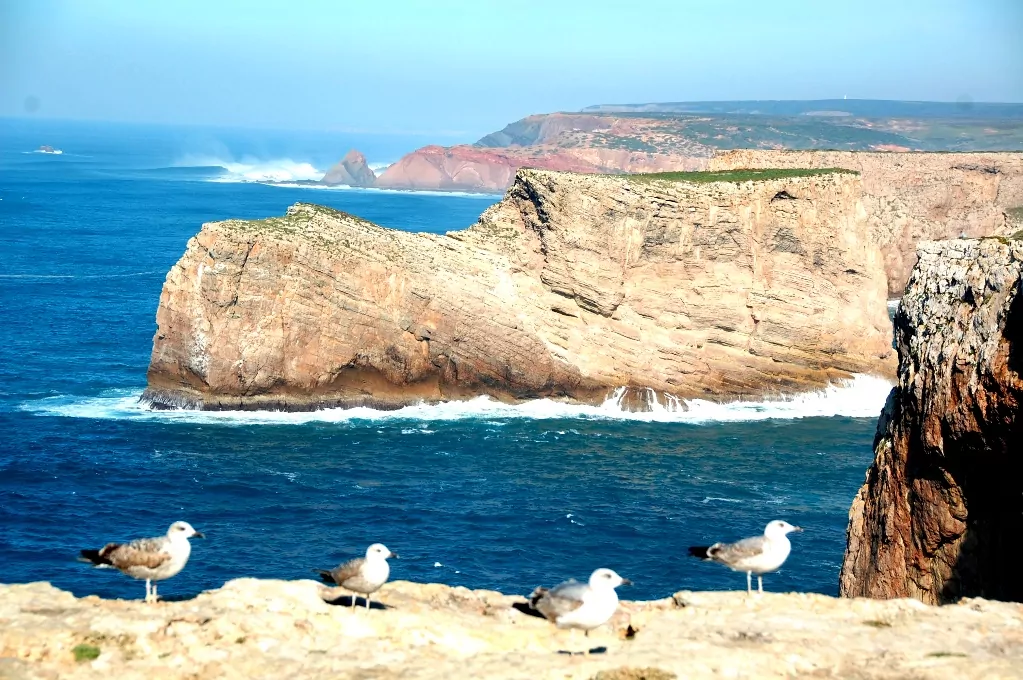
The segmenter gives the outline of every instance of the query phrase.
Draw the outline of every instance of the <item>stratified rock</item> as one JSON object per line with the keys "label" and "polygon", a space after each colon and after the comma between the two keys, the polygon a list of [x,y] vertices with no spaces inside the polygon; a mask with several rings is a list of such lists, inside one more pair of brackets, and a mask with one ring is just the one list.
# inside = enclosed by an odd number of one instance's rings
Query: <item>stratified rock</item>
{"label": "stratified rock", "polygon": [[678,398],[728,399],[770,396],[816,388],[854,373],[894,374],[894,361],[879,252],[867,233],[855,174],[823,174],[744,182],[668,182],[523,170],[504,200],[487,210],[473,228],[443,236],[389,230],[337,211],[305,204],[294,205],[283,218],[206,224],[168,275],[161,297],[145,399],[166,407],[306,409],[330,405],[390,407],[486,394],[505,401],[549,397],[596,404],[618,387],[631,387],[640,406],[676,404]]}
{"label": "stratified rock", "polygon": [[[78,599],[45,583],[0,586],[0,677],[31,678],[146,680],[244,678],[319,680],[370,678],[435,680],[454,678],[526,678],[664,680],[671,678],[916,678],[921,679],[1018,677],[1023,661],[1023,606],[972,599],[959,606],[929,607],[912,600],[847,600],[812,594],[679,593],[663,600],[621,603],[618,616],[586,637],[574,636],[515,608],[525,604],[525,598],[438,584],[388,583],[374,598],[376,609],[347,608],[347,600],[311,581],[238,579],[188,600],[150,605],[137,601]],[[603,654],[567,655],[601,647]]]}
{"label": "stratified rock", "polygon": [[902,294],[916,260],[916,248],[919,241],[969,237],[984,237],[1009,233],[1003,212],[1023,205],[1023,152],[949,153],[874,153],[870,152],[737,150],[720,153],[710,160],[709,170],[724,170],[742,168],[845,168],[861,172],[864,202],[868,221],[883,252],[890,296],[897,297]]}
{"label": "stratified rock", "polygon": [[949,602],[964,595],[1023,601],[1023,582],[1017,569],[1023,538],[1023,314],[1023,240],[994,238],[922,243],[917,264],[895,319],[900,376],[878,424],[873,465],[851,508],[847,551],[841,575],[841,593],[847,596],[914,597],[929,603]]}
{"label": "stratified rock", "polygon": [[329,185],[341,185],[359,187],[370,187],[375,184],[376,176],[368,164],[364,155],[360,152],[353,149],[348,152],[341,161],[328,170],[320,182]]}

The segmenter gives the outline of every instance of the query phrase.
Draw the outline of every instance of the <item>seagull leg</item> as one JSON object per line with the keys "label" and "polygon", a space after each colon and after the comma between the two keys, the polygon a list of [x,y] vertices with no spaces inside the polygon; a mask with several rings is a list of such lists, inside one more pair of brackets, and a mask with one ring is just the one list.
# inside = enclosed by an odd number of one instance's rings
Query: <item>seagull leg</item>
{"label": "seagull leg", "polygon": [[370,599],[367,594],[365,598],[365,607],[368,611],[370,608]]}
{"label": "seagull leg", "polygon": [[153,582],[152,588],[152,592],[153,602],[155,603],[159,601],[159,598],[157,590],[157,584]]}
{"label": "seagull leg", "polygon": [[758,575],[758,592],[763,595],[762,579],[762,575]]}
{"label": "seagull leg", "polygon": [[750,594],[752,593],[751,582],[751,572],[747,572],[747,593]]}
{"label": "seagull leg", "polygon": [[148,603],[151,601],[151,581],[147,578],[145,582],[146,588],[145,602]]}
{"label": "seagull leg", "polygon": [[351,596],[351,602],[350,606],[351,608],[355,608],[356,604],[356,596],[354,592],[353,592]]}

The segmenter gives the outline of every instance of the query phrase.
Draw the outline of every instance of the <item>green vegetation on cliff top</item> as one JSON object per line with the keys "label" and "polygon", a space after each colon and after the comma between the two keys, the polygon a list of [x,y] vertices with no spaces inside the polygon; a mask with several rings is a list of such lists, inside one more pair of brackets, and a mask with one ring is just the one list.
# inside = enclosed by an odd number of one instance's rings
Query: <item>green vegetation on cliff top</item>
{"label": "green vegetation on cliff top", "polygon": [[631,181],[649,182],[655,181],[707,183],[714,182],[733,182],[758,181],[837,174],[859,175],[858,172],[841,168],[801,169],[797,168],[785,169],[773,168],[775,169],[746,169],[719,171],[668,172],[624,175]]}

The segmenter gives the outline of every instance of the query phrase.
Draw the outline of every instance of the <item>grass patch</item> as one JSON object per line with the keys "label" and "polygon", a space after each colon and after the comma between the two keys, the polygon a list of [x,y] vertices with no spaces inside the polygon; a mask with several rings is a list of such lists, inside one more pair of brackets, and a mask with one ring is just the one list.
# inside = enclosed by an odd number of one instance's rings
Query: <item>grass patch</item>
{"label": "grass patch", "polygon": [[101,651],[98,646],[83,643],[75,646],[72,651],[76,662],[80,663],[94,660],[100,656]]}
{"label": "grass patch", "polygon": [[969,656],[964,653],[953,652],[943,651],[938,651],[929,653],[925,656],[935,658],[946,658],[951,657],[966,658]]}
{"label": "grass patch", "polygon": [[1005,211],[1009,218],[1013,220],[1023,220],[1023,206],[1011,208]]}
{"label": "grass patch", "polygon": [[631,181],[649,182],[656,181],[705,183],[718,182],[731,182],[762,181],[800,177],[820,176],[837,174],[850,175],[859,175],[856,171],[838,168],[809,169],[789,168],[774,168],[770,169],[745,169],[721,171],[703,171],[648,173],[625,175]]}

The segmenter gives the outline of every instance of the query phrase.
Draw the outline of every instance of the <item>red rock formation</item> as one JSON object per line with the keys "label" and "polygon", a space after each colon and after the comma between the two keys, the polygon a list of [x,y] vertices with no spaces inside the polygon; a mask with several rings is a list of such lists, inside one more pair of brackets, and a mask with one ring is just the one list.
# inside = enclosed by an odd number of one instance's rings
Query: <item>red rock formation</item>
{"label": "red rock formation", "polygon": [[206,224],[166,279],[159,307],[146,396],[156,404],[219,408],[307,409],[330,405],[387,407],[485,394],[507,400],[552,397],[597,404],[618,386],[634,387],[664,402],[666,397],[728,399],[771,396],[818,387],[856,372],[887,374],[894,369],[879,252],[869,238],[859,202],[859,178],[853,174],[814,175],[752,182],[672,182],[522,170],[504,200],[488,209],[473,228],[441,236],[388,230],[331,209],[297,204],[283,218]]}
{"label": "red rock formation", "polygon": [[524,167],[539,169],[585,173],[641,173],[701,169],[706,159],[673,155],[638,152],[622,149],[581,148],[574,149],[514,148],[487,148],[463,145],[452,147],[427,146],[408,154],[387,168],[377,180],[376,187],[398,189],[464,191],[502,193],[510,186],[518,169]]}
{"label": "red rock formation", "polygon": [[924,243],[895,321],[900,362],[898,382],[881,416],[875,441],[875,459],[849,513],[848,546],[840,578],[841,595],[883,598],[914,597],[929,603],[946,603],[964,595],[1023,601],[1023,583],[1018,568],[1023,527],[1023,240],[991,238]]}

